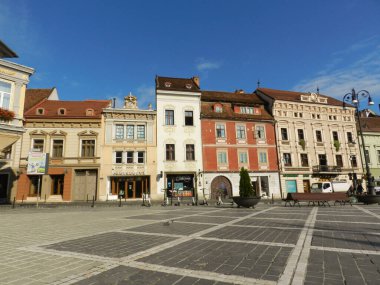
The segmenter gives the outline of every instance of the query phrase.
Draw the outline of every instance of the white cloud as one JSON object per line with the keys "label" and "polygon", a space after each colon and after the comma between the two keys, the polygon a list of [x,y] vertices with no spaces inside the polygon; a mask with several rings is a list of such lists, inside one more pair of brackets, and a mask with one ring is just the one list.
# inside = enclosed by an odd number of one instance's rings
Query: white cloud
{"label": "white cloud", "polygon": [[198,71],[207,71],[215,69],[219,69],[221,67],[221,63],[217,62],[210,61],[203,58],[199,58],[197,61],[196,67]]}
{"label": "white cloud", "polygon": [[321,93],[342,100],[344,95],[349,92],[354,88],[358,91],[364,89],[369,91],[374,101],[380,102],[380,47],[378,44],[374,44],[374,38],[371,38],[363,43],[354,45],[343,51],[335,53],[333,54],[335,55],[339,54],[339,61],[344,63],[350,61],[351,63],[345,66],[329,66],[324,70],[320,71],[314,78],[305,79],[295,85],[292,89],[298,91],[315,92],[317,87],[319,87]]}

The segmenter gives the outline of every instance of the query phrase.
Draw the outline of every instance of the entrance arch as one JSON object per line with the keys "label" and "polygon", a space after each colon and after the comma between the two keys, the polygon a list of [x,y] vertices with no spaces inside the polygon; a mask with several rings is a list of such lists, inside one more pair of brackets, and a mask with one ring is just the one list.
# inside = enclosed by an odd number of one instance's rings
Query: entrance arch
{"label": "entrance arch", "polygon": [[225,198],[233,197],[232,196],[232,185],[229,179],[224,176],[218,176],[214,178],[211,183],[211,199],[217,199],[221,192],[223,200]]}

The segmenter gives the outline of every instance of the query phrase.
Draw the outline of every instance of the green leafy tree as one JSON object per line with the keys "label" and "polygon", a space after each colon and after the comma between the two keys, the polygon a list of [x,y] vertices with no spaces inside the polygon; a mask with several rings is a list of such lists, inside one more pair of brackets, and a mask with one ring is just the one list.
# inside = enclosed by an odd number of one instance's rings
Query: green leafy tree
{"label": "green leafy tree", "polygon": [[245,198],[247,197],[251,197],[255,196],[249,175],[247,170],[242,167],[240,171],[239,191],[240,198],[241,197]]}

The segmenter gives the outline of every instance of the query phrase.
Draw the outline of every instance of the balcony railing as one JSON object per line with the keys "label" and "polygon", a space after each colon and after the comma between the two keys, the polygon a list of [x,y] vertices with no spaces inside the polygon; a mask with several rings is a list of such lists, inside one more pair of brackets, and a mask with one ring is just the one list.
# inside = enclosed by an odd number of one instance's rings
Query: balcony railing
{"label": "balcony railing", "polygon": [[317,165],[312,167],[313,172],[322,173],[320,172],[331,173],[341,172],[342,170],[343,169],[339,166],[319,165]]}

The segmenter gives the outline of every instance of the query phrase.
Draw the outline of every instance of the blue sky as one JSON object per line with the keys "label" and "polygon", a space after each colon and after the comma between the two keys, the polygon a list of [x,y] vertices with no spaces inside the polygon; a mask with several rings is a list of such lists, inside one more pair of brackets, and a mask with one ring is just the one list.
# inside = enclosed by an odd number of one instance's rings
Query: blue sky
{"label": "blue sky", "polygon": [[154,103],[154,80],[156,75],[176,77],[200,76],[201,89],[231,91],[242,89],[248,92],[254,91],[259,79],[262,87],[309,92],[315,92],[318,85],[321,93],[341,99],[351,88],[368,90],[378,106],[380,98],[380,1],[376,0],[293,0],[210,1],[205,0],[181,1],[68,0],[62,1],[40,0],[0,0],[0,38],[19,55],[18,63],[35,68],[37,72],[31,77],[30,88],[44,88],[57,87],[61,99],[70,100],[122,98],[131,92],[138,97],[140,107],[146,107],[149,102]]}

